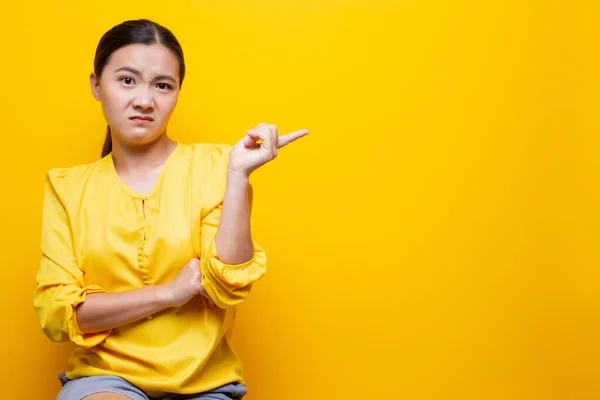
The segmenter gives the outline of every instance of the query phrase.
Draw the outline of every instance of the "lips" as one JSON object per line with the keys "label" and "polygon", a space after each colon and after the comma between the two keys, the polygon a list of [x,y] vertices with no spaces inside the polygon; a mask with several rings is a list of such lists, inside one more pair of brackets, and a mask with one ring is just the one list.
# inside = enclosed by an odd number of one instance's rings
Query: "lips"
{"label": "lips", "polygon": [[151,117],[147,116],[134,116],[129,118],[131,119],[129,120],[138,121],[151,121],[155,120]]}

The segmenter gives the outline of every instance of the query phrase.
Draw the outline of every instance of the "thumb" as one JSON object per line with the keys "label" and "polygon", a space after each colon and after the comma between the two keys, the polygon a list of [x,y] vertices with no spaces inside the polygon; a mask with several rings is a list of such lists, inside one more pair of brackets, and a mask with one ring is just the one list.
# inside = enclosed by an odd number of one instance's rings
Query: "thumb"
{"label": "thumb", "polygon": [[257,142],[260,138],[258,134],[251,130],[247,132],[247,137],[246,135],[243,139],[243,143],[246,148],[250,148],[255,147]]}
{"label": "thumb", "polygon": [[211,305],[215,305],[215,304],[209,296],[204,288],[202,284],[201,285],[201,295],[206,299],[210,306]]}

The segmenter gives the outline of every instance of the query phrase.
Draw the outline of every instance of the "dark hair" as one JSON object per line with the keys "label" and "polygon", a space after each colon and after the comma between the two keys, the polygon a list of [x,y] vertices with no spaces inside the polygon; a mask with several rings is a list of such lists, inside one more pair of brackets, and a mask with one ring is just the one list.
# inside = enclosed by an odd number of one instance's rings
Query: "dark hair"
{"label": "dark hair", "polygon": [[[185,74],[185,65],[183,51],[177,39],[170,30],[152,21],[145,19],[129,20],[115,26],[105,33],[100,40],[96,50],[94,62],[94,73],[99,80],[102,73],[112,54],[117,50],[125,46],[133,44],[162,44],[173,52],[178,59],[180,68],[179,73],[180,79],[179,84],[182,84]],[[112,143],[110,127],[107,127],[107,132],[101,155],[103,157],[109,154],[112,150]]]}

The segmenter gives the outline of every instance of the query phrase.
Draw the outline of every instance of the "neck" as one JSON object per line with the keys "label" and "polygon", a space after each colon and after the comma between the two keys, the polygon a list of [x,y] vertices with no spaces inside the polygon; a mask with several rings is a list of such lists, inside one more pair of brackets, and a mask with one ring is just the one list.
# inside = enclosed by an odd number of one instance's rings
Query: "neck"
{"label": "neck", "polygon": [[176,143],[163,134],[154,142],[139,146],[132,146],[113,140],[113,148],[112,152],[113,162],[117,171],[129,173],[140,173],[162,166],[176,147]]}

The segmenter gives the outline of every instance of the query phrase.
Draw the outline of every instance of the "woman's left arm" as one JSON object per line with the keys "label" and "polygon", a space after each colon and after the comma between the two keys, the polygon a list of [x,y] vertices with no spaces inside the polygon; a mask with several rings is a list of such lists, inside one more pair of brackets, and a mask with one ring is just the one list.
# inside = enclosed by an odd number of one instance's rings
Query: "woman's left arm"
{"label": "woman's left arm", "polygon": [[276,157],[278,149],[307,134],[308,130],[302,130],[281,136],[277,135],[277,129],[274,125],[260,124],[257,127],[247,132],[247,136],[234,145],[229,155],[226,186],[223,202],[204,216],[201,223],[202,251],[200,267],[202,275],[202,285],[207,297],[220,308],[232,307],[241,302],[248,296],[252,283],[258,280],[266,272],[266,257],[263,250],[251,239],[250,216],[252,200],[252,190],[248,179],[252,172]]}
{"label": "woman's left arm", "polygon": [[248,176],[232,171],[228,171],[227,178],[227,182],[220,220],[215,240],[218,257],[223,263],[230,264],[242,264],[252,259],[254,252],[250,224],[250,213],[252,190],[250,185]]}
{"label": "woman's left arm", "polygon": [[246,262],[252,258],[253,252],[250,223],[251,189],[249,182],[249,175],[258,168],[276,157],[280,148],[308,134],[308,130],[301,130],[279,137],[276,126],[262,123],[255,128],[247,132],[247,136],[238,142],[231,150],[228,167],[226,189],[221,217],[216,237],[216,249],[220,260],[225,263],[232,264],[238,264]]}

